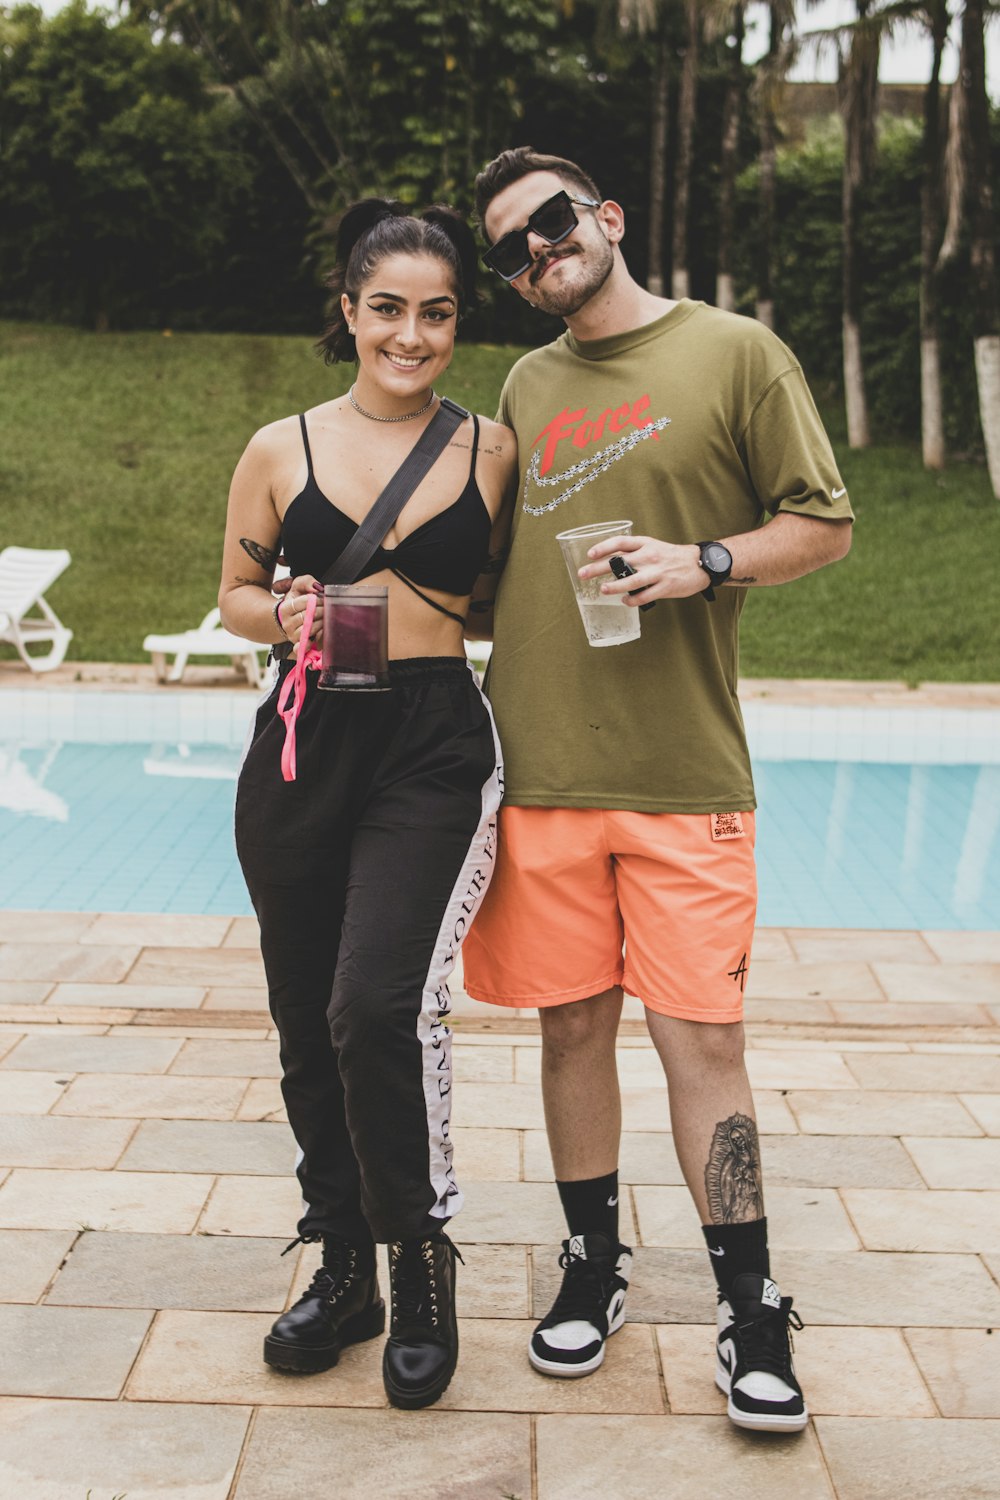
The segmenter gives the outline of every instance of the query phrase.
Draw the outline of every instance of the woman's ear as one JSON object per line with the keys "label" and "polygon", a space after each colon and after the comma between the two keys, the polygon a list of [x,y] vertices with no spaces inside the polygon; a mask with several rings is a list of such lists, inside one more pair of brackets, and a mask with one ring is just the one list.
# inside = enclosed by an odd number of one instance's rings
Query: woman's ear
{"label": "woman's ear", "polygon": [[349,332],[353,334],[355,327],[356,319],[354,306],[348,294],[346,292],[341,295],[341,309]]}

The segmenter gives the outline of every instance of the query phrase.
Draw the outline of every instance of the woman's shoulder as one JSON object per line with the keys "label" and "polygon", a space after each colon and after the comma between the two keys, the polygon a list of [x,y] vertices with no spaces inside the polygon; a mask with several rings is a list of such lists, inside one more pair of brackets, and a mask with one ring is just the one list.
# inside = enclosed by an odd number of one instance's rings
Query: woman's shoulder
{"label": "woman's shoulder", "polygon": [[480,439],[480,450],[485,453],[490,453],[508,462],[516,461],[517,447],[515,434],[510,428],[486,416],[479,415]]}

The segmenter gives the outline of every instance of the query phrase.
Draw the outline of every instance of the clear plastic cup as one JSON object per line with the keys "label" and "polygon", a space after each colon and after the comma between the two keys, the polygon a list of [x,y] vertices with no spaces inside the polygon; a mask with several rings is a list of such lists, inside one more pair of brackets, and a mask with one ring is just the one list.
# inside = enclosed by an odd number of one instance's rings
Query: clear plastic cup
{"label": "clear plastic cup", "polygon": [[390,688],[387,649],[388,627],[388,588],[384,585],[328,585],[324,587],[323,611],[322,669],[318,685],[320,689],[336,691],[382,691]]}
{"label": "clear plastic cup", "polygon": [[574,528],[557,535],[574,590],[575,596],[589,644],[595,647],[605,647],[637,640],[640,635],[639,609],[625,605],[623,595],[606,595],[601,593],[601,584],[608,581],[609,575],[583,580],[578,577],[578,569],[592,560],[587,555],[590,547],[603,538],[631,533],[633,523],[627,519]]}

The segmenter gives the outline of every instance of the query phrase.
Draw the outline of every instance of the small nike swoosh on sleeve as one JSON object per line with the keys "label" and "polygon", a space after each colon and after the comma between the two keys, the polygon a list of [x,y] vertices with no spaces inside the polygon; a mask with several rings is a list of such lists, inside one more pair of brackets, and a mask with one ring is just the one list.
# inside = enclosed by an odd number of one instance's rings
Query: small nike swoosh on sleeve
{"label": "small nike swoosh on sleeve", "polygon": [[832,498],[837,499],[846,493],[846,486],[839,489],[835,489],[831,492]]}

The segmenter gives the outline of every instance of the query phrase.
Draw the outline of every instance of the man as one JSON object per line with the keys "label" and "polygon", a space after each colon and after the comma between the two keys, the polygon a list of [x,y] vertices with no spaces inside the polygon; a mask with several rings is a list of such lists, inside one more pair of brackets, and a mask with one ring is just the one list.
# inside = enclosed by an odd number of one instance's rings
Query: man
{"label": "man", "polygon": [[[788,1324],[799,1319],[770,1276],[758,1136],[743,1055],[742,1003],[755,918],[754,791],[736,690],[738,621],[749,587],[785,583],[842,557],[849,549],[852,511],[800,367],[784,345],[759,324],[694,302],[656,298],[632,280],[623,258],[624,214],[576,164],[521,148],[500,154],[477,178],[477,208],[490,246],[485,259],[531,305],[564,318],[567,333],[516,363],[501,394],[500,419],[518,433],[521,475],[507,564],[497,591],[495,641],[488,683],[504,751],[506,788],[496,878],[465,947],[466,989],[481,1001],[540,1009],[545,1113],[556,1178],[568,1226],[561,1291],[529,1342],[531,1364],[550,1376],[584,1376],[602,1363],[605,1339],[623,1323],[631,1254],[618,1235],[620,1103],[614,1048],[624,988],[643,999],[649,1032],[665,1069],[675,1149],[701,1220],[718,1288],[717,1384],[728,1393],[732,1421],[757,1430],[799,1431],[809,1418],[790,1358]],[[603,578],[603,592],[643,611],[639,641],[598,651],[586,642],[556,536],[560,531],[620,517],[632,519],[634,533],[595,544],[580,576]],[[617,579],[608,562],[624,557],[635,575]]]}

